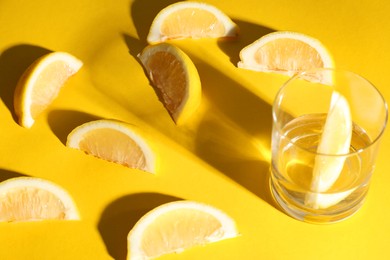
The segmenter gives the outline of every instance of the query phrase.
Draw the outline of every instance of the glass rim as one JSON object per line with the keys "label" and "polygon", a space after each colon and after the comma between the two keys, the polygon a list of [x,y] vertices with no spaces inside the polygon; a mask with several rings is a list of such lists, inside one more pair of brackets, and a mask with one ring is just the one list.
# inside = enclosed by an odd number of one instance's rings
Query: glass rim
{"label": "glass rim", "polygon": [[355,155],[361,153],[378,143],[381,138],[384,134],[388,121],[388,105],[384,97],[377,87],[370,81],[361,75],[351,71],[342,69],[328,68],[318,68],[314,69],[296,73],[292,76],[285,82],[282,85],[277,92],[272,107],[272,113],[273,127],[278,127],[278,130],[280,130],[276,123],[277,119],[276,110],[277,105],[279,105],[278,101],[281,94],[288,84],[297,79],[300,78],[306,74],[313,73],[317,71],[326,71],[344,73],[348,73],[357,77],[367,82],[374,90],[378,95],[383,104],[385,112],[384,122],[378,134],[373,138],[369,144],[355,151],[351,151],[347,153],[335,154],[331,154],[319,153],[316,151],[312,151],[307,148],[300,145],[284,134],[282,136],[291,144],[309,153],[316,154],[316,155],[333,157],[348,156]]}

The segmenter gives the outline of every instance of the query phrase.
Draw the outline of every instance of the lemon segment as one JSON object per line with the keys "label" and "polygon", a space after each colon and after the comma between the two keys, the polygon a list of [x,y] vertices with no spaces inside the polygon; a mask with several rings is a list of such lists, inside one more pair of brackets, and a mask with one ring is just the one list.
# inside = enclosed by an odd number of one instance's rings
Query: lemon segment
{"label": "lemon segment", "polygon": [[191,201],[177,201],[164,204],[148,212],[137,222],[128,235],[128,259],[152,259],[159,256],[171,253],[179,253],[188,248],[206,244],[238,236],[238,232],[236,226],[235,221],[225,213],[214,207],[202,203]]}
{"label": "lemon segment", "polygon": [[238,33],[238,27],[227,15],[217,8],[209,4],[197,2],[185,1],[172,4],[166,7],[159,12],[154,19],[151,26],[147,37],[147,41],[152,44],[162,42],[170,39],[193,38],[197,39],[202,38],[210,38],[235,37]]}
{"label": "lemon segment", "polygon": [[322,43],[317,39],[304,34],[286,31],[279,31],[267,34],[245,47],[240,52],[240,60],[237,65],[240,68],[264,72],[280,73],[285,75],[292,76],[298,73],[316,68],[330,68],[335,67],[330,53]]}
{"label": "lemon segment", "polygon": [[66,190],[59,186],[49,181],[33,177],[16,177],[0,183],[0,221],[4,222],[25,221],[46,220],[50,219],[55,220],[76,220],[80,219],[78,211],[73,200]]}
{"label": "lemon segment", "polygon": [[52,102],[58,95],[65,82],[81,68],[83,64],[81,61],[70,54],[63,52],[52,52],[36,60],[23,74],[19,80],[15,89],[14,98],[14,105],[15,113],[18,118],[18,123],[24,127],[29,128],[34,124],[35,120]]}
{"label": "lemon segment", "polygon": [[134,168],[146,171],[154,174],[156,170],[156,157],[146,140],[141,133],[140,129],[130,124],[116,120],[105,119],[88,122],[77,127],[68,135],[66,146],[77,149],[101,159],[123,165],[130,168]]}
{"label": "lemon segment", "polygon": [[335,205],[340,202],[351,194],[355,189],[356,188],[352,188],[352,189],[345,191],[337,193],[317,193],[309,192],[307,195],[306,202],[305,200],[306,205],[314,209],[325,209]]}
{"label": "lemon segment", "polygon": [[345,155],[349,154],[352,135],[352,120],[348,101],[339,93],[334,91],[331,99],[331,103],[324,127],[317,150],[318,155],[316,155],[313,171],[313,176],[311,186],[312,191],[306,198],[305,204],[316,209],[329,207],[339,202],[354,190],[335,194],[326,194],[326,193],[338,179],[343,169],[346,157],[341,155]]}
{"label": "lemon segment", "polygon": [[191,118],[201,104],[201,84],[198,72],[192,60],[181,50],[176,46],[166,43],[159,43],[161,44],[147,46],[138,56],[146,71],[147,75],[155,89],[157,94],[174,121],[177,125],[181,125]]}

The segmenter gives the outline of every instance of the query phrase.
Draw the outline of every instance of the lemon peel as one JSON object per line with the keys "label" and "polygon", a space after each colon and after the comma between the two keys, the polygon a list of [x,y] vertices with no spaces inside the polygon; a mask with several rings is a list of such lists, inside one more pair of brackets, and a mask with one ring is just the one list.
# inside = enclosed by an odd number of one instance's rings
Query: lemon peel
{"label": "lemon peel", "polygon": [[75,128],[68,136],[66,146],[72,148],[80,150],[99,158],[126,166],[130,168],[137,168],[152,173],[156,173],[156,155],[151,147],[150,143],[139,128],[135,126],[118,120],[108,119],[102,119],[85,123]]}
{"label": "lemon peel", "polygon": [[331,54],[327,49],[318,39],[301,33],[286,31],[277,31],[265,35],[243,48],[240,52],[240,60],[236,66],[239,68],[263,72],[277,73],[292,76],[298,73],[316,68],[331,68],[335,66]]}
{"label": "lemon peel", "polygon": [[76,205],[67,191],[53,182],[35,177],[16,177],[7,180],[0,183],[0,221],[14,222],[15,221],[30,221],[54,219],[61,220],[79,220],[80,218]]}
{"label": "lemon peel", "polygon": [[127,259],[151,259],[169,253],[179,253],[188,248],[219,241],[226,239],[235,237],[239,234],[234,220],[224,212],[210,205],[193,201],[175,201],[158,206],[147,213],[137,222],[128,235],[128,255]]}
{"label": "lemon peel", "polygon": [[196,67],[188,55],[179,48],[171,44],[163,43],[147,46],[138,56],[146,71],[147,75],[150,80],[162,102],[176,124],[181,125],[187,122],[197,110],[201,102],[202,91],[200,78]]}
{"label": "lemon peel", "polygon": [[212,5],[200,2],[182,1],[170,5],[161,10],[154,19],[150,28],[147,38],[148,43],[153,44],[165,41],[171,39],[194,38],[194,39],[205,38],[233,38],[237,36],[238,32],[238,26],[224,13],[216,7]]}
{"label": "lemon peel", "polygon": [[19,80],[15,89],[14,96],[14,107],[15,113],[18,118],[18,123],[25,128],[30,128],[34,124],[35,120],[53,101],[58,95],[65,82],[79,70],[83,65],[82,61],[70,54],[65,52],[52,52],[41,57],[34,61],[24,73]]}

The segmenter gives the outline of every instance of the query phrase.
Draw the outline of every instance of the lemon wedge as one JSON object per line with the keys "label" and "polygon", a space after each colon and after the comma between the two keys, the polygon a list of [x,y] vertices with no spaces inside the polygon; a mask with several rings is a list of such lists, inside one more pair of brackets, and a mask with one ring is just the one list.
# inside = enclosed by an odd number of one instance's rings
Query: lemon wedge
{"label": "lemon wedge", "polygon": [[240,68],[264,72],[269,72],[278,73],[290,76],[303,71],[307,71],[316,68],[330,68],[334,66],[333,60],[329,52],[323,44],[317,39],[301,33],[286,31],[278,31],[267,34],[245,47],[240,52],[240,60],[237,65]]}
{"label": "lemon wedge", "polygon": [[217,8],[209,4],[199,2],[187,1],[182,1],[170,5],[161,10],[154,19],[153,21],[147,37],[147,41],[152,44],[168,40],[169,39],[192,38],[210,38],[235,37],[238,33],[238,27],[227,15]]}
{"label": "lemon wedge", "polygon": [[19,124],[24,127],[29,128],[34,124],[35,118],[41,114],[53,101],[58,95],[60,90],[68,79],[77,72],[79,71],[83,64],[80,60],[68,53],[62,52],[52,52],[36,60],[23,74],[17,84],[14,95],[14,105],[15,113],[18,118]]}
{"label": "lemon wedge", "polygon": [[75,128],[67,137],[67,146],[73,148],[81,150],[88,154],[92,155],[101,159],[123,165],[132,168],[140,169],[151,173],[155,173],[156,163],[156,157],[145,137],[142,134],[140,129],[133,125],[121,121],[109,119],[102,119],[85,123]]}
{"label": "lemon wedge", "polygon": [[191,59],[180,49],[172,44],[164,43],[147,46],[138,56],[142,63],[147,73],[150,80],[162,102],[176,124],[181,125],[188,121],[197,110],[201,102],[202,91],[200,78],[197,70]]}
{"label": "lemon wedge", "polygon": [[313,171],[313,176],[311,184],[311,189],[313,192],[308,193],[308,196],[306,197],[305,204],[315,209],[327,208],[338,203],[352,192],[353,190],[337,193],[332,193],[326,194],[339,177],[343,169],[346,157],[341,155],[349,154],[352,135],[352,120],[349,106],[347,100],[338,92],[334,91],[331,99],[331,103],[320,140],[317,150]]}
{"label": "lemon wedge", "polygon": [[224,212],[212,206],[194,201],[175,201],[158,206],[147,213],[137,222],[128,235],[128,259],[152,259],[170,253],[179,253],[188,248],[219,241],[238,236],[237,228],[234,220]]}
{"label": "lemon wedge", "polygon": [[46,180],[34,177],[16,177],[7,180],[0,183],[0,221],[12,222],[17,221],[23,221],[46,220],[50,219],[55,220],[79,220],[79,214],[76,206],[73,200],[66,190],[56,184]]}

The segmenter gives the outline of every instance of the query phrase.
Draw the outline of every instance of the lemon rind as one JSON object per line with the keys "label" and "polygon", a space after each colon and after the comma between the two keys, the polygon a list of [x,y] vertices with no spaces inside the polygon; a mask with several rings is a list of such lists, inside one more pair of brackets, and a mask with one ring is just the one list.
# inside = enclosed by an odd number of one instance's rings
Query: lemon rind
{"label": "lemon rind", "polygon": [[138,57],[149,75],[148,74],[149,79],[153,82],[153,80],[150,75],[150,70],[147,65],[148,60],[151,56],[157,52],[167,52],[173,55],[184,65],[184,69],[186,73],[186,82],[188,83],[186,87],[187,90],[181,104],[179,106],[171,115],[173,119],[177,125],[182,125],[186,123],[192,116],[196,111],[200,105],[201,101],[202,92],[201,87],[201,81],[197,69],[195,65],[187,54],[179,48],[171,44],[167,43],[159,43],[159,44],[147,46],[138,56]]}
{"label": "lemon rind", "polygon": [[153,44],[165,41],[170,38],[162,34],[160,30],[160,26],[165,19],[172,13],[182,9],[191,8],[197,8],[209,11],[217,17],[224,24],[225,30],[225,34],[219,37],[235,37],[238,32],[238,27],[226,14],[216,7],[212,5],[200,2],[183,1],[185,2],[180,2],[174,3],[164,8],[158,13],[153,21],[148,34],[147,39],[147,43]]}
{"label": "lemon rind", "polygon": [[[141,249],[143,231],[160,216],[171,211],[179,209],[192,209],[202,211],[215,217],[220,221],[221,227],[217,235],[209,237],[207,242],[210,243],[236,237],[239,235],[235,221],[224,212],[217,208],[203,203],[192,201],[185,200],[181,201],[176,201],[167,203],[159,206],[146,213],[134,226],[128,235],[128,259],[149,259]],[[187,248],[178,248],[173,252],[181,252]],[[222,237],[220,232],[223,232]]]}
{"label": "lemon rind", "polygon": [[[298,40],[308,44],[316,50],[320,55],[324,65],[322,66],[325,68],[334,68],[335,66],[332,56],[326,47],[319,40],[315,38],[301,33],[289,31],[276,31],[265,35],[256,40],[242,49],[239,54],[240,60],[237,64],[238,68],[246,69],[263,72],[279,72],[276,70],[271,70],[266,68],[260,64],[256,63],[253,58],[258,48],[274,40],[283,38],[288,39]],[[293,71],[283,71],[282,73],[287,75],[292,76],[297,72]]]}
{"label": "lemon rind", "polygon": [[80,216],[76,204],[68,192],[63,188],[57,184],[47,180],[35,177],[17,177],[6,180],[0,183],[0,196],[2,196],[12,189],[29,187],[38,188],[47,191],[51,193],[61,200],[65,208],[65,220],[80,220]]}
{"label": "lemon rind", "polygon": [[141,134],[139,129],[134,125],[123,122],[118,120],[110,119],[101,119],[99,120],[91,121],[83,124],[73,129],[69,134],[67,138],[66,146],[72,148],[80,150],[79,144],[82,139],[84,134],[88,132],[92,129],[96,129],[107,128],[119,131],[130,137],[131,139],[135,141],[140,148],[144,154],[146,159],[146,164],[145,171],[152,173],[156,173],[157,160],[154,152],[150,145],[145,141],[145,137]]}
{"label": "lemon rind", "polygon": [[43,70],[45,70],[49,64],[50,64],[54,61],[61,60],[68,64],[71,70],[71,74],[69,76],[73,75],[83,66],[83,62],[70,54],[65,52],[52,52],[39,58],[31,64],[27,70],[23,74],[18,82],[15,90],[14,99],[15,112],[19,120],[20,125],[27,128],[31,128],[35,121],[35,120],[31,114],[32,96],[33,91],[35,83],[38,79]]}

